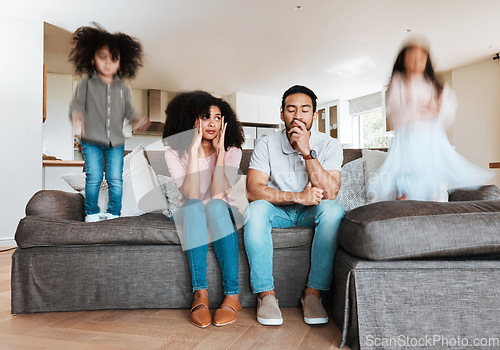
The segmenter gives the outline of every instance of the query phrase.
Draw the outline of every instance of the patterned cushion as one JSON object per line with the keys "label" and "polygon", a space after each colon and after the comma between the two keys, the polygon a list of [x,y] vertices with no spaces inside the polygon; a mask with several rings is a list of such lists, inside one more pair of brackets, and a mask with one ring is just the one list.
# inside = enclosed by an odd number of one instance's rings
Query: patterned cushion
{"label": "patterned cushion", "polygon": [[351,210],[360,206],[365,205],[367,201],[364,189],[364,178],[363,159],[359,158],[344,165],[341,172],[341,187],[335,200],[339,202],[345,211]]}
{"label": "patterned cushion", "polygon": [[163,212],[164,216],[171,217],[175,211],[179,208],[179,200],[182,195],[172,178],[170,176],[158,175],[159,184],[167,200],[168,206]]}

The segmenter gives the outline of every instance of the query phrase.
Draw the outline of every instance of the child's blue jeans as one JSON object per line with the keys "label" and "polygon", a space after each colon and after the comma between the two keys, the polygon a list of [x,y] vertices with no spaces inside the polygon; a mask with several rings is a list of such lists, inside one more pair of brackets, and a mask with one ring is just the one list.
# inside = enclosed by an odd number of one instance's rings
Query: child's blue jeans
{"label": "child's blue jeans", "polygon": [[[239,256],[238,239],[232,215],[231,207],[224,201],[219,199],[212,199],[205,205],[201,200],[193,199],[185,203],[174,213],[173,218],[178,229],[182,227],[180,234],[187,256],[192,282],[193,292],[200,289],[207,289],[207,278],[206,274],[207,264],[208,243],[212,242],[213,248],[222,272],[222,280],[224,295],[240,294],[238,278],[238,260]],[[207,228],[207,223],[210,230],[210,237]]]}
{"label": "child's blue jeans", "polygon": [[109,198],[107,212],[114,215],[120,216],[121,212],[122,203],[123,181],[122,177],[124,160],[124,145],[113,147],[99,145],[82,140],[82,152],[85,163],[86,180],[85,189],[85,211],[86,215],[90,215],[99,213],[100,209],[98,205],[99,188],[102,181],[104,172],[103,165],[103,158],[104,156],[106,167],[106,178],[109,188]]}

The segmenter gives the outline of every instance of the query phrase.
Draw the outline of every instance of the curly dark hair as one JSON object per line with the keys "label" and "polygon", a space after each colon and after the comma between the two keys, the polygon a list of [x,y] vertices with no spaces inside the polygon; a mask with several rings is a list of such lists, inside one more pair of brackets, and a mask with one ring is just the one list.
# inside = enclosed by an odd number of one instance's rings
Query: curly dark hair
{"label": "curly dark hair", "polygon": [[435,72],[432,64],[430,59],[430,55],[428,49],[416,44],[410,43],[401,49],[398,55],[394,64],[393,69],[391,76],[391,82],[394,74],[398,73],[405,77],[406,77],[405,57],[407,50],[414,47],[418,47],[424,50],[427,54],[427,60],[425,69],[424,74],[425,79],[429,81],[434,87],[438,96],[442,93],[443,87],[437,80],[435,76]]}
{"label": "curly dark hair", "polygon": [[227,124],[224,141],[226,150],[230,147],[236,147],[240,149],[245,140],[243,129],[235,113],[228,103],[221,98],[217,98],[204,91],[197,90],[197,91],[184,92],[173,98],[166,108],[166,120],[163,135],[163,143],[171,147],[175,150],[183,152],[187,151],[192,141],[191,137],[170,137],[172,136],[193,129],[195,122],[199,117],[210,113],[210,106],[217,106],[220,110],[225,122]]}
{"label": "curly dark hair", "polygon": [[104,46],[108,46],[113,59],[120,58],[120,68],[117,74],[122,78],[134,78],[139,68],[143,66],[142,61],[143,51],[142,46],[139,40],[123,33],[117,33],[111,34],[94,22],[94,27],[87,26],[78,28],[72,35],[73,46],[69,55],[69,61],[74,64],[75,72],[80,75],[87,74],[91,75],[95,70],[93,62],[95,52]]}

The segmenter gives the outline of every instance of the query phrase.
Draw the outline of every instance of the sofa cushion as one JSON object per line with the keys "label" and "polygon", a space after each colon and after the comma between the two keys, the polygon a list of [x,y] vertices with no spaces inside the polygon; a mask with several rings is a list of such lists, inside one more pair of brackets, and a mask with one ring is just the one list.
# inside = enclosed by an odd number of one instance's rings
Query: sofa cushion
{"label": "sofa cushion", "polygon": [[339,245],[355,256],[373,260],[388,260],[423,257],[468,256],[500,252],[500,200],[441,203],[437,202],[409,201],[379,202],[360,207],[346,213],[341,225],[338,236]]}
{"label": "sofa cushion", "polygon": [[35,216],[46,217],[56,219],[60,219],[82,221],[84,220],[84,199],[79,193],[71,193],[63,191],[53,190],[41,190],[34,194],[28,202],[26,206],[26,216]]}
{"label": "sofa cushion", "polygon": [[[139,216],[127,217],[91,223],[49,217],[27,216],[20,221],[14,238],[20,248],[27,248],[41,246],[99,245],[103,244],[152,245],[158,244],[165,245],[179,245],[180,250],[180,243],[174,223],[164,215],[156,213],[150,213]],[[313,229],[306,227],[295,227],[293,228],[274,229],[272,237],[274,249],[308,246],[312,243]],[[239,229],[240,246],[243,247],[242,229]]]}
{"label": "sofa cushion", "polygon": [[500,199],[500,188],[495,185],[484,185],[477,189],[457,189],[450,191],[449,197],[449,201],[460,201],[483,200],[495,200]]}

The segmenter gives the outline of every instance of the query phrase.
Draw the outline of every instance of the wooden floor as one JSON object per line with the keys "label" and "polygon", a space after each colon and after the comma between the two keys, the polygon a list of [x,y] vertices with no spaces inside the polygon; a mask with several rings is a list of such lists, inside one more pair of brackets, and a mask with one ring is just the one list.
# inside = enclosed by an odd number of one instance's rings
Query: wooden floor
{"label": "wooden floor", "polygon": [[340,333],[332,321],[323,326],[308,326],[303,321],[302,309],[298,308],[282,308],[284,322],[282,326],[260,326],[256,320],[255,309],[243,309],[235,323],[224,327],[216,327],[212,325],[205,329],[196,328],[189,323],[187,310],[170,309],[164,310],[112,310],[85,312],[68,312],[14,315],[10,314],[10,282],[11,256],[14,251],[0,252],[0,350],[12,349],[19,350],[38,349],[65,350],[94,349],[266,349],[338,349],[332,344],[338,344]]}

